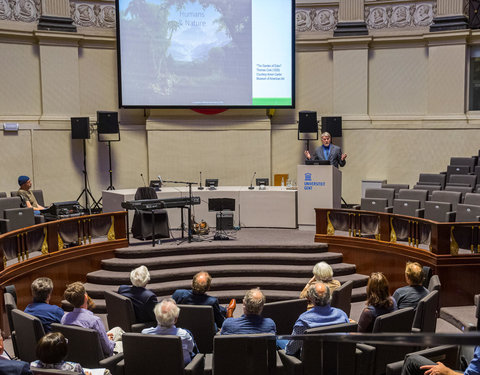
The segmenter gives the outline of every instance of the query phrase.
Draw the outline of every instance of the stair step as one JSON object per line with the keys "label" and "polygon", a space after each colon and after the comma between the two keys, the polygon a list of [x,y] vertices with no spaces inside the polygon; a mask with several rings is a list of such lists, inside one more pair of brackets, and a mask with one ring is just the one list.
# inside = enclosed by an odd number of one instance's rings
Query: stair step
{"label": "stair step", "polygon": [[342,254],[329,252],[305,254],[289,253],[273,253],[229,253],[207,254],[189,254],[177,256],[169,256],[158,258],[140,258],[136,259],[122,258],[114,258],[102,260],[102,268],[106,270],[117,271],[129,271],[141,265],[147,266],[150,270],[170,268],[174,268],[181,264],[187,266],[202,266],[206,264],[216,265],[223,264],[246,264],[249,266],[260,264],[269,264],[273,263],[278,264],[297,265],[302,264],[311,266],[319,261],[323,260],[331,264],[342,262]]}

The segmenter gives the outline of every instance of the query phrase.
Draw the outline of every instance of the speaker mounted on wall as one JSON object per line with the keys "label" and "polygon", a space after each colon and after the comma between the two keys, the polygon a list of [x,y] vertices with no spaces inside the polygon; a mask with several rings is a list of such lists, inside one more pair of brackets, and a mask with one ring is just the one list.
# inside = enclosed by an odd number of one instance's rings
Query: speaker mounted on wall
{"label": "speaker mounted on wall", "polygon": [[331,137],[342,137],[342,117],[338,116],[334,117],[322,117],[321,121],[322,123],[322,133],[326,132],[330,133]]}
{"label": "speaker mounted on wall", "polygon": [[299,114],[299,120],[298,125],[300,134],[301,133],[314,133],[318,132],[317,112],[313,111],[300,111]]}
{"label": "speaker mounted on wall", "polygon": [[118,112],[101,111],[97,111],[97,129],[99,134],[115,134],[119,133]]}
{"label": "speaker mounted on wall", "polygon": [[90,139],[90,134],[89,117],[72,117],[71,120],[71,129],[72,139]]}

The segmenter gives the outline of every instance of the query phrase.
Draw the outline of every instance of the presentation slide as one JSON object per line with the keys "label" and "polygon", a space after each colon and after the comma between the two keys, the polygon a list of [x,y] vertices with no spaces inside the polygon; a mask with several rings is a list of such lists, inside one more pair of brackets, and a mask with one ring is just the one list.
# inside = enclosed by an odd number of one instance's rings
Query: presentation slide
{"label": "presentation slide", "polygon": [[119,94],[121,107],[294,107],[294,34],[293,23],[294,1],[288,0],[117,0],[117,34],[119,70]]}

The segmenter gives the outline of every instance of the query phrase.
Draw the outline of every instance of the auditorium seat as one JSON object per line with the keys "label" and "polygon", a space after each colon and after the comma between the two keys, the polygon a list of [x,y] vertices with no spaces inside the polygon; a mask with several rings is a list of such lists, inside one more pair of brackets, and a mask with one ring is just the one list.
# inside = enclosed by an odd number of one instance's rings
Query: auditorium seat
{"label": "auditorium seat", "polygon": [[35,221],[32,208],[21,208],[21,199],[18,197],[8,197],[0,199],[0,233],[5,233],[12,230],[21,228],[27,226],[34,225]]}
{"label": "auditorium seat", "polygon": [[467,186],[472,187],[472,188],[476,186],[477,177],[476,175],[462,174],[452,174],[449,179],[449,180],[446,185],[447,186],[451,185],[456,186]]}
{"label": "auditorium seat", "polygon": [[417,333],[424,332],[428,332],[435,333],[438,314],[439,298],[439,291],[432,291],[420,300],[416,308],[412,328],[412,332]]}
{"label": "auditorium seat", "polygon": [[[393,202],[395,194],[395,190],[392,188],[375,188],[371,189],[365,189],[365,198],[362,198],[361,201],[360,209],[363,210],[379,212],[386,212],[387,207],[393,206]],[[359,208],[357,205],[355,208]]]}
{"label": "auditorium seat", "polygon": [[408,189],[403,189],[399,191],[398,199],[417,200],[420,202],[420,208],[424,208],[425,201],[428,199],[428,190],[416,189],[406,190]]}
{"label": "auditorium seat", "polygon": [[450,165],[446,167],[448,168],[447,169],[446,173],[447,177],[447,184],[450,179],[452,175],[468,175],[471,171],[470,167],[466,166],[454,165]]}
{"label": "auditorium seat", "polygon": [[441,189],[440,185],[425,185],[418,184],[414,185],[413,189],[417,190],[427,190],[428,192],[428,198],[426,199],[430,200],[432,195],[433,191],[437,191],[441,190]]}
{"label": "auditorium seat", "polygon": [[428,289],[431,293],[431,291],[436,290],[440,292],[441,288],[441,284],[440,279],[438,275],[432,275],[428,284],[427,290]]}
{"label": "auditorium seat", "polygon": [[436,185],[440,186],[440,189],[444,189],[446,182],[446,174],[438,174],[424,173],[420,173],[419,178],[417,185]]}
{"label": "auditorium seat", "polygon": [[420,208],[420,200],[399,199],[395,199],[393,208],[392,213],[398,215],[402,215],[414,217],[424,217],[424,208]]}
{"label": "auditorium seat", "polygon": [[480,221],[480,206],[464,204],[458,204],[457,207],[456,213],[456,217],[455,221],[458,222],[475,222]]}
{"label": "auditorium seat", "polygon": [[461,203],[461,200],[462,196],[461,192],[451,191],[434,191],[430,200],[432,201],[443,202],[447,202],[451,204],[452,206],[452,211],[455,211],[457,204]]}
{"label": "auditorium seat", "polygon": [[331,306],[339,309],[345,312],[350,317],[351,305],[351,300],[353,285],[353,281],[349,280],[333,291],[332,296]]}
{"label": "auditorium seat", "polygon": [[275,322],[278,335],[287,335],[291,334],[294,325],[300,314],[307,310],[307,299],[295,299],[293,300],[288,300],[265,303],[262,313],[262,316],[266,318],[271,318]]}
{"label": "auditorium seat", "polygon": [[452,209],[452,204],[447,202],[431,201],[427,201],[425,204],[425,213],[424,218],[430,220],[440,222],[451,222],[455,220],[455,213]]}
{"label": "auditorium seat", "polygon": [[460,192],[461,194],[460,204],[462,202],[463,202],[465,194],[468,193],[472,193],[473,191],[473,187],[463,186],[454,186],[448,185],[445,187],[445,191]]}
{"label": "auditorium seat", "polygon": [[400,189],[409,189],[409,185],[407,184],[394,184],[382,183],[381,187],[384,188],[393,188],[395,191],[395,198],[397,198]]}
{"label": "auditorium seat", "polygon": [[184,364],[182,344],[180,336],[166,335],[148,335],[137,333],[126,333],[122,335],[123,347],[123,359],[118,364],[114,373],[116,375],[162,374],[176,375],[191,374],[203,374],[204,358],[203,354],[196,354],[190,363],[186,366]]}
{"label": "auditorium seat", "polygon": [[476,164],[476,160],[475,157],[451,157],[450,160],[450,165],[453,166],[468,166],[470,169],[472,172]]}
{"label": "auditorium seat", "polygon": [[213,349],[213,339],[216,333],[216,328],[212,306],[188,305],[179,304],[180,312],[176,325],[181,328],[189,330],[195,339],[198,349],[200,353],[212,353]]}
{"label": "auditorium seat", "polygon": [[[35,189],[37,190],[31,190],[36,200],[39,205],[45,207],[45,205],[43,195],[43,190]],[[18,191],[11,191],[10,194],[11,197],[17,197],[18,195]]]}
{"label": "auditorium seat", "polygon": [[466,193],[465,196],[463,204],[464,202],[464,204],[480,206],[480,194],[476,193]]}
{"label": "auditorium seat", "polygon": [[20,359],[26,362],[31,362],[37,359],[36,356],[36,344],[45,334],[44,329],[41,322],[38,318],[17,309],[12,309],[12,318],[15,329],[18,354]]}

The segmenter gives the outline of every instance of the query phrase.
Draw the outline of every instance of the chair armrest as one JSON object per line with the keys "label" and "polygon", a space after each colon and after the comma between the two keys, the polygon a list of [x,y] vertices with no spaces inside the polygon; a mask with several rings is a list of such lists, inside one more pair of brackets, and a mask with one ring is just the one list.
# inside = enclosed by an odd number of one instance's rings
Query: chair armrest
{"label": "chair armrest", "polygon": [[385,207],[384,212],[389,213],[393,213],[393,206],[387,206],[389,207]]}
{"label": "chair armrest", "polygon": [[456,217],[456,212],[454,211],[450,211],[452,212],[447,212],[446,215],[446,221],[449,222],[454,222]]}
{"label": "chair armrest", "polygon": [[113,375],[116,368],[116,365],[121,361],[122,361],[124,356],[123,353],[119,353],[112,356],[106,358],[99,361],[99,367],[103,367],[109,369]]}
{"label": "chair armrest", "polygon": [[203,354],[196,354],[195,356],[190,363],[186,366],[184,370],[186,375],[201,375],[205,372],[204,371],[205,358]]}
{"label": "chair armrest", "polygon": [[302,363],[299,359],[294,356],[293,356],[286,354],[285,350],[281,349],[283,350],[278,350],[278,354],[284,366],[284,373],[288,375],[299,375],[303,374],[303,367]]}
{"label": "chair armrest", "polygon": [[34,216],[35,224],[45,223],[45,219],[44,215],[36,215]]}
{"label": "chair armrest", "polygon": [[117,375],[124,375],[125,369],[125,363],[123,359],[121,361],[116,364],[116,366],[114,374]]}
{"label": "chair armrest", "polygon": [[354,205],[353,204],[352,209],[356,210],[360,210],[361,206],[359,205]]}
{"label": "chair armrest", "polygon": [[205,356],[204,367],[204,374],[207,375],[212,375],[213,361],[213,354],[209,353],[208,352]]}
{"label": "chair armrest", "polygon": [[425,210],[424,208],[418,208],[420,209],[416,209],[416,216],[419,218],[424,218]]}
{"label": "chair armrest", "polygon": [[386,369],[386,375],[399,375],[401,374],[404,362],[403,360],[401,361],[399,361],[387,364]]}

